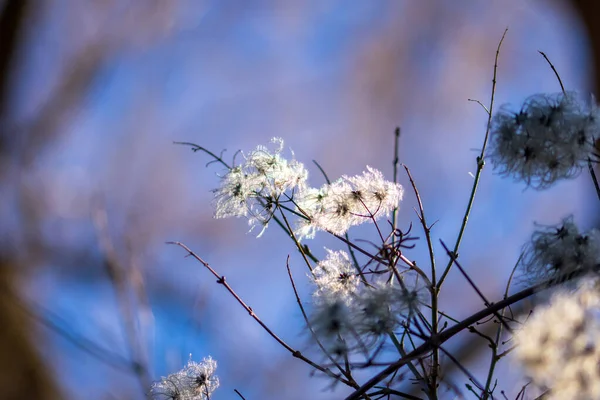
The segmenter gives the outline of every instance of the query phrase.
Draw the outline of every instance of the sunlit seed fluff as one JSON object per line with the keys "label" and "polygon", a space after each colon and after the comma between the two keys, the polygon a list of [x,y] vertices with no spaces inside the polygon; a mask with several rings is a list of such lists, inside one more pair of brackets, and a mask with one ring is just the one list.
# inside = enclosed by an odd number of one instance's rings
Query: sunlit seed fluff
{"label": "sunlit seed fluff", "polygon": [[317,189],[311,189],[299,192],[295,199],[298,209],[306,218],[297,228],[297,234],[302,238],[312,238],[317,230],[327,231],[342,236],[350,227],[381,218],[390,214],[398,205],[403,196],[403,190],[402,185],[385,180],[381,172],[367,165],[367,170],[360,175],[350,177],[344,176],[336,181]]}
{"label": "sunlit seed fluff", "polygon": [[519,112],[515,112],[504,106],[493,116],[489,157],[498,173],[523,181],[529,186],[539,189],[548,187],[558,180],[572,178],[579,174],[593,150],[594,141],[599,137],[600,129],[598,108],[594,101],[585,102],[576,93],[569,92],[552,95],[544,94],[534,95],[527,99]]}
{"label": "sunlit seed fluff", "polygon": [[325,259],[319,262],[313,271],[312,278],[316,286],[314,297],[339,297],[343,299],[351,300],[351,295],[357,291],[359,282],[359,278],[356,269],[352,263],[348,254],[344,251],[334,251],[327,249],[327,255]]}
{"label": "sunlit seed fluff", "polygon": [[599,289],[593,281],[589,281],[576,292],[563,292],[555,294],[548,305],[538,307],[522,328],[515,336],[515,358],[523,367],[526,374],[540,387],[551,388],[548,399],[570,399],[591,400],[600,398],[600,324],[598,310],[600,304]]}
{"label": "sunlit seed fluff", "polygon": [[222,177],[220,187],[214,190],[215,196],[215,218],[248,216],[251,229],[256,226],[266,226],[271,218],[274,209],[273,204],[280,199],[285,192],[291,198],[294,191],[305,189],[308,174],[303,164],[294,159],[288,160],[282,157],[283,139],[275,138],[271,141],[276,144],[276,148],[272,151],[261,145],[244,156],[244,162],[240,165],[231,169]]}
{"label": "sunlit seed fluff", "polygon": [[212,394],[219,386],[219,380],[215,373],[217,365],[216,361],[209,357],[205,358],[199,363],[192,360],[190,354],[190,359],[183,369],[166,377],[162,377],[160,381],[154,383],[151,388],[150,393],[152,399],[159,400],[199,400],[210,399]]}
{"label": "sunlit seed fluff", "polygon": [[600,263],[600,232],[594,229],[584,233],[580,233],[572,218],[567,216],[559,225],[544,227],[534,232],[530,241],[525,246],[523,252],[524,256],[521,265],[521,271],[523,279],[532,285],[553,278],[566,275],[578,270],[591,270]]}
{"label": "sunlit seed fluff", "polygon": [[247,177],[240,166],[230,170],[226,175],[221,178],[221,187],[212,191],[215,193],[215,209],[216,207],[215,217],[220,218],[246,216],[249,210],[248,204],[248,200],[253,194],[253,189],[249,187]]}

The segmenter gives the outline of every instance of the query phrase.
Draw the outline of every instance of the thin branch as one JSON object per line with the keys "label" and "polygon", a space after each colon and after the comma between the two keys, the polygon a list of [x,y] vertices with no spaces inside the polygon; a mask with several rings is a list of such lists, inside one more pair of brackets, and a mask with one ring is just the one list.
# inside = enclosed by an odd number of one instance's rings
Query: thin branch
{"label": "thin branch", "polygon": [[550,66],[554,73],[560,85],[562,93],[566,93],[566,91],[562,81],[557,71],[554,66],[551,62],[547,56],[544,52],[538,50],[538,51],[544,58]]}
{"label": "thin branch", "polygon": [[[330,361],[350,380],[352,378],[347,375],[345,370],[339,365],[331,355],[325,348],[316,334],[308,318],[297,290],[289,264],[289,255],[286,262],[287,270],[296,300],[305,321],[312,335],[316,342],[319,347]],[[359,387],[356,383],[354,387]]]}
{"label": "thin branch", "polygon": [[189,146],[191,147],[193,152],[201,151],[209,155],[214,158],[215,161],[221,164],[231,171],[232,167],[228,164],[219,156],[218,156],[207,149],[199,145],[193,143],[187,142],[179,142],[175,141],[172,143],[176,144]]}
{"label": "thin branch", "polygon": [[599,264],[590,269],[583,269],[574,271],[557,277],[525,289],[473,314],[450,328],[442,332],[437,337],[432,336],[424,343],[397,361],[381,371],[364,384],[361,388],[346,398],[346,400],[357,400],[371,388],[407,363],[422,356],[451,338],[469,326],[491,315],[536,293],[583,276],[588,273],[600,271],[600,264]]}
{"label": "thin branch", "polygon": [[[95,358],[101,362],[116,369],[132,373],[136,373],[137,365],[131,362],[125,358],[102,347],[87,338],[74,334],[68,329],[62,327],[58,322],[61,318],[48,310],[37,304],[30,304],[27,306],[18,301],[12,304],[15,304],[36,321],[60,336],[81,351]],[[37,308],[39,311],[32,310]]]}
{"label": "thin branch", "polygon": [[594,184],[595,189],[598,197],[600,200],[600,186],[594,169],[590,158],[588,156],[588,169],[589,171]]}
{"label": "thin branch", "polygon": [[[412,186],[416,197],[419,209],[418,216],[425,234],[430,259],[431,279],[429,286],[431,301],[431,325],[432,335],[436,335],[439,333],[438,320],[438,295],[439,291],[437,285],[435,258],[434,250],[430,232],[430,228],[427,224],[424,209],[420,195],[413,178],[408,167],[402,164],[408,176]],[[437,383],[439,371],[439,352],[437,348],[433,350],[433,361],[430,388],[434,398],[437,398]]]}
{"label": "thin branch", "polygon": [[446,350],[441,346],[440,345],[440,350],[456,365],[476,386],[477,384],[478,389],[482,390],[483,388],[483,384],[482,386],[475,377],[448,351]]}
{"label": "thin branch", "polygon": [[92,217],[97,233],[100,246],[104,253],[106,271],[110,281],[115,291],[116,298],[119,308],[125,339],[131,357],[134,364],[138,366],[135,370],[142,392],[146,393],[152,382],[146,360],[147,358],[143,353],[137,330],[134,322],[136,313],[129,299],[129,295],[128,280],[125,272],[125,268],[121,265],[108,231],[108,223],[106,209],[96,208],[93,213]]}
{"label": "thin branch", "polygon": [[324,178],[327,184],[331,184],[331,182],[326,173],[319,163],[315,160],[312,160],[313,162],[317,167],[320,171]]}
{"label": "thin branch", "polygon": [[[394,148],[393,171],[393,182],[398,184],[399,148],[399,141],[401,132],[400,127],[397,127],[394,133]],[[398,207],[395,207],[392,213],[392,227],[394,231],[397,229],[397,219]]]}
{"label": "thin branch", "polygon": [[[455,257],[450,251],[443,241],[440,238],[440,242],[446,251],[448,256],[451,258],[461,273],[471,286],[477,293],[484,303],[485,307],[489,307],[491,304],[484,295],[478,287],[462,267],[458,261]],[[512,330],[504,320],[498,313],[493,313],[509,332],[512,332]]]}
{"label": "thin branch", "polygon": [[234,298],[249,314],[267,333],[296,358],[300,359],[314,368],[339,381],[347,385],[352,387],[352,383],[338,375],[337,375],[327,368],[323,368],[306,357],[299,351],[294,349],[273,332],[239,296],[231,287],[227,282],[225,276],[220,275],[205,261],[184,244],[180,242],[172,241],[166,243],[176,245],[182,248],[191,256],[199,262],[217,278],[217,283],[223,286]]}
{"label": "thin branch", "polygon": [[[495,341],[491,347],[492,351],[492,355],[490,361],[490,366],[488,372],[488,376],[486,380],[486,385],[483,391],[482,396],[482,400],[487,400],[489,396],[493,395],[493,389],[491,386],[496,365],[499,360],[502,357],[498,355],[498,350],[502,333],[502,329],[503,325],[499,323],[496,334]],[[503,298],[506,299],[508,296],[509,289],[513,280],[514,275],[516,272],[517,268],[520,263],[524,253],[521,253],[510,274],[505,290]],[[501,313],[502,317],[505,317],[506,313],[506,308]],[[507,308],[510,310],[510,307]],[[512,310],[511,313],[512,316]]]}
{"label": "thin branch", "polygon": [[475,99],[470,99],[470,98],[466,101],[474,102],[480,105],[485,111],[489,116],[490,114],[490,112],[486,106],[479,100]]}
{"label": "thin branch", "polygon": [[[480,155],[477,158],[477,167],[471,193],[455,245],[453,251],[456,257],[458,257],[458,253],[474,201],[482,171],[485,163],[484,160],[485,152],[490,134],[494,102],[496,89],[497,77],[498,61],[501,47],[508,29],[507,27],[504,32],[497,48],[495,59],[492,84],[491,95],[488,119],[485,136]],[[438,283],[438,287],[440,289],[453,264],[452,260],[449,261]]]}

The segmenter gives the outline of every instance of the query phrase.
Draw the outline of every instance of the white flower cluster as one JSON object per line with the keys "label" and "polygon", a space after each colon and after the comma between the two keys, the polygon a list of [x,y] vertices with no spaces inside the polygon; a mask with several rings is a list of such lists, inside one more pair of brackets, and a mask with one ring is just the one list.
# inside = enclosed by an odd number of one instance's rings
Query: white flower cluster
{"label": "white flower cluster", "polygon": [[409,289],[388,283],[377,283],[359,286],[360,281],[347,253],[343,251],[328,251],[327,257],[317,265],[313,272],[316,289],[313,296],[315,306],[312,316],[312,325],[317,336],[332,355],[342,356],[356,350],[367,350],[390,333],[398,329],[402,321],[412,315],[420,305],[417,289]]}
{"label": "white flower cluster", "polygon": [[341,298],[347,298],[357,291],[359,283],[359,278],[356,270],[349,258],[349,255],[344,251],[334,251],[326,249],[328,254],[324,260],[320,261],[314,269],[312,277],[318,289],[314,293],[315,296],[333,296]]}
{"label": "white flower cluster", "polygon": [[249,223],[252,227],[261,224],[266,227],[273,213],[272,203],[278,200],[283,193],[296,189],[300,190],[304,188],[308,174],[303,164],[295,160],[288,161],[280,155],[283,148],[283,140],[279,138],[273,138],[271,142],[277,145],[276,149],[272,152],[264,146],[259,146],[253,151],[246,155],[244,163],[231,169],[222,179],[220,188],[214,190],[216,202],[215,218],[250,216]]}
{"label": "white flower cluster", "polygon": [[588,105],[574,93],[568,92],[553,95],[541,94],[535,95],[527,99],[519,112],[511,111],[505,106],[492,118],[490,159],[500,173],[524,181],[533,188],[542,189],[548,187],[558,180],[576,177],[593,151],[594,142],[599,136],[600,131],[598,107],[593,103]]}
{"label": "white flower cluster", "polygon": [[551,389],[547,399],[562,400],[567,399],[590,400],[600,399],[600,324],[598,320],[598,308],[600,304],[599,287],[589,283],[574,293],[565,292],[554,295],[549,305],[538,308],[524,326],[515,336],[516,347],[515,354],[517,359],[523,366],[526,372],[539,387]]}
{"label": "white flower cluster", "polygon": [[367,165],[367,170],[361,175],[351,177],[345,176],[330,184],[325,185],[319,189],[311,188],[299,193],[295,200],[299,211],[307,218],[301,221],[296,233],[302,238],[312,238],[317,230],[324,230],[341,236],[351,227],[386,216],[397,207],[403,196],[403,190],[402,185],[385,180],[381,172]]}
{"label": "white flower cluster", "polygon": [[545,227],[533,233],[531,241],[524,247],[524,256],[522,264],[524,277],[531,283],[535,284],[549,279],[567,274],[577,270],[588,270],[600,264],[600,232],[594,229],[584,234],[580,233],[572,218],[567,216],[558,226]]}
{"label": "white flower cluster", "polygon": [[152,385],[150,394],[153,400],[206,400],[210,399],[211,395],[219,386],[219,379],[214,375],[216,370],[217,364],[211,357],[205,358],[199,363],[192,361],[190,354],[190,359],[185,367],[181,370],[166,377],[162,377],[160,381],[156,382]]}
{"label": "white flower cluster", "polygon": [[341,236],[352,226],[377,219],[388,214],[396,208],[403,195],[402,185],[384,180],[382,172],[370,167],[361,175],[352,177],[344,176],[338,180],[319,189],[307,187],[306,182],[308,174],[303,164],[295,160],[289,161],[282,157],[283,140],[275,137],[272,141],[279,146],[272,152],[262,146],[245,156],[245,163],[228,171],[222,178],[220,187],[214,190],[215,196],[216,218],[248,216],[250,227],[262,225],[264,229],[273,215],[275,203],[293,201],[298,215],[302,217],[296,232],[299,238],[313,238],[317,230],[324,230]]}

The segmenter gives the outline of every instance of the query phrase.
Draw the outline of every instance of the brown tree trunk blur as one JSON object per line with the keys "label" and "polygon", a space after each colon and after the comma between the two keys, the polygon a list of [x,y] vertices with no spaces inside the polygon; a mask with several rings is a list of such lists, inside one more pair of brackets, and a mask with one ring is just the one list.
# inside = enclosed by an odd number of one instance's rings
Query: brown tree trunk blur
{"label": "brown tree trunk blur", "polygon": [[598,97],[600,93],[600,23],[598,19],[600,18],[600,2],[597,0],[571,0],[574,7],[579,14],[584,24],[587,31],[591,47],[592,57],[594,64],[594,66],[592,70],[594,82],[593,94]]}
{"label": "brown tree trunk blur", "polygon": [[[12,251],[3,242],[0,246],[0,399],[31,399],[48,400],[60,398],[56,387],[36,348],[39,344],[35,340],[33,323],[20,302],[16,282],[16,272],[20,270]],[[11,152],[11,133],[6,124],[7,111],[12,82],[11,78],[22,41],[24,27],[30,2],[26,0],[9,0],[0,5],[0,162],[4,162],[5,156]],[[7,171],[0,171],[0,184],[7,182]]]}

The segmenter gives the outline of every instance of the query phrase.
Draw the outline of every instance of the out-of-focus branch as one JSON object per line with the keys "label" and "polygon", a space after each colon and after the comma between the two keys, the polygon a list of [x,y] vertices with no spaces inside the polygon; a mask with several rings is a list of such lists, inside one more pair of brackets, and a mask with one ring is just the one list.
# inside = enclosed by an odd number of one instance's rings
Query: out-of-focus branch
{"label": "out-of-focus branch", "polygon": [[[48,371],[35,348],[31,323],[23,311],[15,305],[20,301],[17,290],[14,261],[9,254],[4,253],[0,264],[0,332],[0,392],[3,399],[32,399],[49,400],[59,398],[58,392]],[[0,15],[0,155],[8,153],[7,138],[10,133],[5,127],[6,113],[9,96],[12,70],[21,42],[22,31],[30,2],[23,0],[10,0],[4,3]]]}
{"label": "out-of-focus branch", "polygon": [[[108,224],[106,210],[98,208],[93,213],[93,219],[98,233],[100,245],[104,253],[106,269],[111,283],[114,287],[121,315],[125,338],[132,361],[133,371],[136,375],[140,384],[143,394],[150,388],[152,381],[148,370],[147,361],[147,357],[143,349],[143,344],[139,337],[135,322],[137,320],[135,307],[130,300],[130,284],[128,271],[120,261],[108,231]],[[137,294],[139,295],[140,291],[138,286]],[[145,299],[145,294],[141,299]]]}

